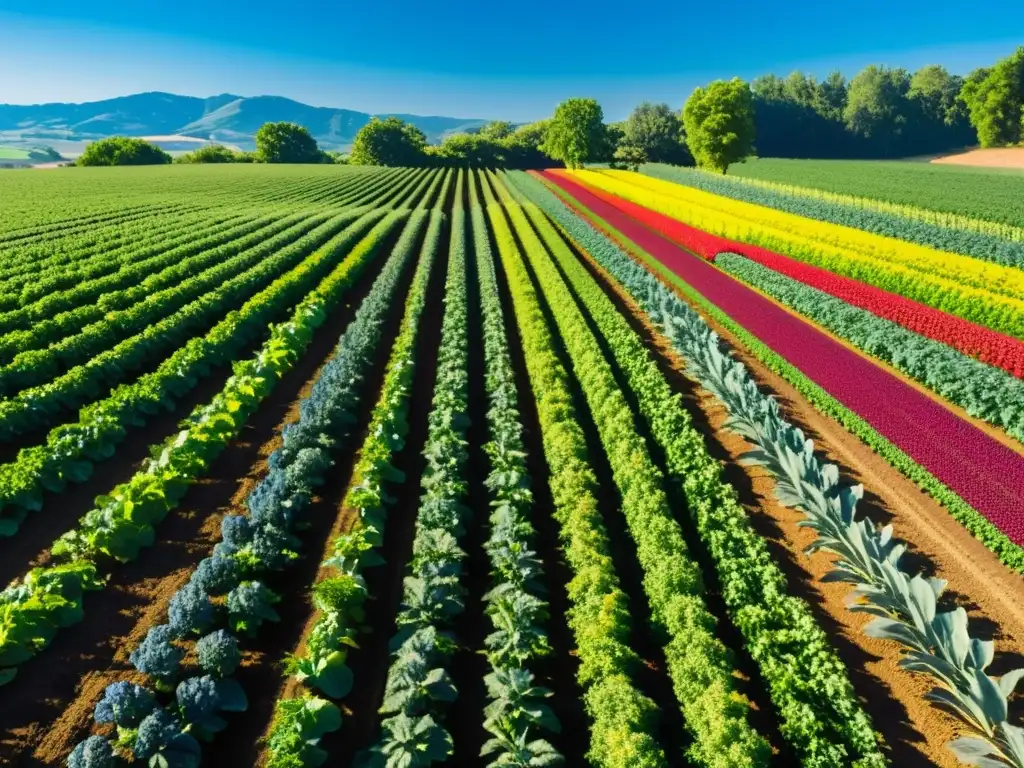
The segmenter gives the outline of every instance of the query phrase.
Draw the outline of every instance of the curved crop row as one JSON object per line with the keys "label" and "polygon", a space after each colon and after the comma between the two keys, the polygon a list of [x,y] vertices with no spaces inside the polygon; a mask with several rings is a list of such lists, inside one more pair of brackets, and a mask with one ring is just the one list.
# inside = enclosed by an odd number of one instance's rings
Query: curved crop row
{"label": "curved crop row", "polygon": [[[312,591],[317,617],[300,650],[285,661],[286,671],[309,689],[323,693],[329,700],[346,697],[353,684],[353,673],[346,665],[348,651],[358,632],[367,595],[362,570],[383,563],[377,551],[382,545],[388,502],[385,484],[405,479],[391,465],[393,454],[402,448],[407,430],[406,415],[415,366],[415,341],[421,324],[430,272],[439,244],[444,219],[439,207],[431,211],[417,271],[407,297],[401,328],[390,353],[385,376],[342,508],[359,511],[357,520],[327,545],[328,556]],[[358,399],[354,396],[355,373],[368,366],[373,348],[370,333],[378,333],[394,301],[386,304],[384,297],[397,291],[399,273],[396,266],[392,274],[380,277],[380,294],[368,308],[345,356],[340,353],[328,364],[303,407],[301,419],[285,433],[287,456],[304,457],[303,475],[310,490],[323,483],[323,468],[329,461],[325,438],[353,419]],[[318,765],[321,752],[310,748],[295,730],[292,712],[308,694],[281,698],[267,738],[268,768]],[[410,250],[428,217],[425,208],[413,213],[405,246]]]}
{"label": "curved crop row", "polygon": [[[880,288],[1017,338],[1024,337],[1024,291],[1016,286],[1024,284],[1024,275],[1020,271],[947,254],[945,258],[966,260],[985,270],[1001,270],[1005,274],[993,275],[991,285],[1009,293],[1001,295],[982,287],[973,287],[941,275],[925,273],[892,259],[864,257],[849,249],[806,237],[795,230],[783,231],[759,220],[759,211],[773,212],[761,207],[746,219],[731,210],[721,210],[671,195],[653,191],[602,173],[582,171],[577,174],[585,183],[688,223],[707,232],[736,241],[751,243],[827,270]],[[699,193],[681,186],[665,183],[669,187],[685,192]],[[744,205],[723,199],[726,207]],[[644,181],[657,181],[637,174]],[[961,276],[969,274],[961,269]]]}
{"label": "curved crop row", "polygon": [[[292,768],[321,765],[328,756],[318,745],[319,737],[341,727],[340,713],[334,704],[307,692],[316,687],[332,698],[343,698],[352,686],[352,673],[346,665],[350,637],[354,637],[362,620],[366,591],[360,571],[382,561],[374,550],[382,544],[382,531],[358,533],[365,523],[358,519],[353,530],[345,531],[326,547],[329,555],[312,590],[317,619],[301,647],[284,661],[288,673],[304,684],[305,690],[278,700],[266,740],[267,768]],[[373,344],[393,302],[404,261],[389,260],[342,341],[337,354],[327,363],[300,409],[300,419],[283,434],[284,443],[293,456],[305,455],[311,466],[330,462],[330,452],[337,443],[332,436],[353,421],[358,400],[356,386],[372,358]],[[406,381],[402,363],[392,361],[399,344],[397,338],[385,376],[385,385],[373,414],[354,474],[365,479],[360,488],[350,488],[342,505],[350,507],[376,499],[375,509],[383,516],[386,498],[381,485],[394,476],[388,461],[379,460],[380,456],[390,457],[385,440],[403,423],[388,405],[394,398],[395,389]],[[432,201],[443,176],[435,177],[419,211],[414,211],[397,251],[411,251],[427,219],[426,205]],[[435,206],[423,247],[432,252],[436,249],[442,221],[439,205]],[[406,305],[408,311],[414,293],[426,290],[423,261],[415,277]],[[414,334],[417,326],[405,314],[399,336]],[[312,489],[324,483],[324,475],[313,473],[303,481]],[[443,202],[449,181],[446,176],[440,198]],[[408,340],[401,349],[408,354]]]}
{"label": "curved crop row", "polygon": [[[805,176],[799,185],[757,177],[749,173],[738,173],[733,176],[743,183],[823,200],[838,202],[866,209],[889,212],[915,220],[973,232],[980,232],[1013,241],[1024,241],[1024,227],[1001,220],[962,213],[972,207],[979,212],[986,209],[989,214],[1000,206],[987,196],[983,208],[971,204],[978,202],[978,193],[966,195],[963,185],[950,185],[951,189],[941,191],[948,194],[936,194],[935,186],[940,177],[927,171],[936,169],[920,168],[926,177],[908,196],[908,186],[904,183],[896,183],[883,186],[878,182],[892,181],[892,176],[884,173],[890,166],[879,164],[880,173],[865,166],[875,165],[853,161],[826,161],[815,169],[816,174],[807,174],[798,167],[803,161],[792,161],[798,176]],[[837,190],[852,179],[858,171],[870,171],[857,186],[866,191],[860,195]],[[810,186],[812,175],[818,176],[812,180],[822,186]],[[904,163],[897,163],[902,170],[909,170]],[[1008,211],[1004,208],[997,211],[1004,216]],[[900,197],[909,202],[899,202]]]}
{"label": "curved crop row", "polygon": [[[232,277],[211,290],[207,290],[170,314],[129,337],[101,351],[91,350],[94,356],[43,383],[23,389],[9,399],[0,401],[0,439],[9,440],[18,435],[50,425],[64,414],[89,402],[118,384],[148,362],[157,360],[196,334],[206,330],[229,312],[241,306],[248,298],[299,262],[359,215],[343,213],[323,221],[319,214],[314,220],[301,223],[296,232],[275,237],[271,246],[259,250],[265,257],[242,274]],[[60,371],[55,361],[49,360],[56,370]]]}
{"label": "curved crop row", "polygon": [[[150,461],[130,480],[97,499],[98,506],[82,518],[79,527],[60,536],[50,551],[58,565],[32,569],[21,581],[0,592],[0,650],[1,682],[10,681],[17,666],[46,647],[58,630],[81,619],[83,590],[101,588],[97,566],[103,557],[125,562],[136,559],[141,548],[153,544],[156,525],[176,506],[191,484],[201,477],[286,370],[290,369],[308,344],[314,330],[326,320],[328,310],[334,306],[371,259],[383,239],[382,235],[403,218],[399,213],[382,220],[350,257],[339,264],[298,304],[290,320],[272,327],[270,338],[252,359],[239,363],[220,394],[194,410],[184,428],[157,446]],[[348,241],[344,235],[327,251],[335,252]]]}
{"label": "curved crop row", "polygon": [[[884,766],[869,720],[855,696],[846,671],[804,602],[789,595],[786,579],[768,551],[765,541],[754,531],[731,486],[724,481],[719,464],[708,452],[704,441],[634,331],[570,252],[557,248],[554,252],[573,289],[590,314],[637,396],[638,404],[655,440],[665,452],[668,472],[685,490],[688,514],[712,557],[729,613],[759,666],[781,716],[783,736],[802,754],[805,764],[821,766]],[[520,173],[511,177],[524,193],[552,216],[579,245],[626,287],[645,311],[660,319],[674,309],[668,289],[654,295],[661,284],[563,205],[538,182]]]}
{"label": "curved crop row", "polygon": [[807,250],[811,261],[826,261],[830,264],[845,264],[848,269],[861,268],[867,272],[898,268],[910,271],[903,273],[907,280],[914,280],[914,273],[944,279],[957,286],[967,286],[991,293],[1018,298],[1024,290],[1024,272],[1013,268],[931,248],[849,227],[795,215],[640,174],[623,171],[603,171],[599,173],[629,185],[632,189],[645,190],[694,208],[699,213],[734,219],[747,225],[747,237],[769,236],[789,239],[798,247],[797,256]]}
{"label": "curved crop row", "polygon": [[838,196],[809,195],[795,188],[755,183],[752,179],[707,173],[698,170],[659,164],[644,164],[639,172],[659,179],[692,187],[714,194],[816,220],[866,231],[885,237],[909,241],[922,246],[978,258],[1007,266],[1024,268],[1024,239],[1010,240],[990,232],[945,225],[909,215],[904,210],[896,211],[859,205]]}
{"label": "curved crop row", "polygon": [[51,292],[64,290],[85,280],[101,277],[120,268],[142,252],[145,258],[179,246],[189,237],[202,237],[218,228],[253,218],[253,213],[229,209],[215,210],[199,213],[191,211],[161,216],[154,221],[144,220],[108,243],[77,245],[74,237],[60,238],[48,250],[19,268],[6,269],[0,281],[0,308],[5,311],[22,306]]}
{"label": "curved crop row", "polygon": [[[334,244],[314,252],[299,265],[250,298],[237,312],[231,313],[202,337],[193,338],[168,358],[160,367],[131,384],[118,387],[109,397],[83,408],[78,422],[60,426],[51,431],[45,444],[21,450],[16,460],[0,467],[0,536],[12,536],[28,512],[41,510],[45,492],[60,492],[69,483],[83,482],[91,475],[93,464],[110,458],[131,427],[141,426],[151,414],[170,407],[210,372],[211,366],[228,361],[248,342],[262,333],[266,323],[292,302],[296,301],[330,269],[339,250],[353,243],[385,215],[385,211],[367,213],[339,235]],[[377,230],[370,242],[376,243],[386,230]]]}
{"label": "curved crop row", "polygon": [[235,223],[194,239],[170,251],[150,256],[140,254],[137,263],[134,258],[123,274],[119,272],[76,283],[68,290],[45,292],[24,305],[0,315],[0,330],[4,353],[12,356],[20,350],[15,340],[5,340],[10,333],[32,328],[37,323],[59,323],[48,337],[57,339],[94,320],[104,318],[105,309],[128,305],[115,303],[111,307],[99,308],[97,300],[107,293],[113,293],[115,300],[121,290],[128,290],[131,296],[138,296],[137,282],[152,273],[151,264],[157,267],[155,274],[168,268],[173,275],[179,263],[190,259],[201,264],[206,263],[207,253],[215,251],[223,258],[236,255],[265,241],[269,237],[308,218],[297,213],[286,217],[272,214]]}
{"label": "curved crop row", "polygon": [[586,710],[592,721],[588,759],[602,768],[663,768],[668,764],[663,750],[652,735],[658,714],[656,705],[636,688],[634,680],[640,660],[628,645],[631,624],[626,596],[619,584],[610,553],[610,544],[597,502],[598,484],[587,458],[586,439],[576,419],[568,375],[555,352],[554,341],[521,260],[515,240],[501,208],[486,182],[483,186],[488,218],[507,276],[516,321],[523,346],[527,370],[538,412],[544,451],[550,471],[549,482],[567,561],[575,576],[568,589],[571,608],[566,618],[575,638],[580,666],[578,677]]}
{"label": "curved crop row", "polygon": [[[100,723],[115,721],[125,709],[119,701],[144,699],[146,709],[130,713],[138,728],[118,739],[117,752],[159,764],[199,766],[202,755],[200,741],[209,740],[229,725],[219,714],[247,709],[246,692],[232,676],[239,664],[238,640],[257,635],[264,622],[280,620],[273,606],[280,599],[259,579],[272,572],[287,569],[298,557],[297,526],[308,512],[314,489],[323,483],[338,436],[358,399],[365,394],[364,374],[380,341],[380,325],[393,309],[401,274],[411,260],[424,217],[415,213],[352,323],[343,335],[329,364],[335,366],[318,393],[304,400],[301,419],[283,432],[284,445],[269,458],[270,472],[247,497],[248,515],[230,514],[221,521],[222,541],[215,546],[212,556],[202,561],[182,588],[170,599],[167,624],[153,626],[129,658],[138,671],[148,676],[153,689],[122,682],[109,685],[93,716]],[[73,768],[76,757],[94,749],[112,755],[115,746],[101,736],[93,736],[81,743],[68,760]],[[204,676],[182,679],[184,648],[194,649]],[[161,707],[162,692],[174,691],[174,699]],[[345,368],[348,375],[342,388],[334,375]],[[319,439],[312,445],[305,442],[311,435]]]}
{"label": "curved crop row", "polygon": [[709,234],[676,220],[595,189],[589,189],[595,196],[611,204],[677,243],[709,260],[715,260],[719,253],[730,252],[742,255],[767,267],[922,335],[952,347],[966,355],[1007,371],[1018,377],[1024,377],[1024,341],[1008,336],[907,298],[758,247]]}
{"label": "curved crop row", "polygon": [[[766,467],[776,481],[776,495],[782,503],[802,510],[820,537],[807,553],[825,549],[840,558],[830,579],[858,584],[857,598],[850,608],[879,616],[864,629],[870,635],[899,641],[914,651],[900,663],[907,669],[932,675],[952,696],[949,709],[977,734],[950,744],[962,759],[985,753],[1004,758],[1000,765],[1019,766],[1024,758],[1023,730],[1007,722],[1007,700],[1023,670],[1011,674],[1005,686],[994,681],[979,685],[992,656],[992,645],[970,640],[964,608],[945,613],[935,610],[945,582],[910,576],[898,566],[904,545],[893,539],[891,525],[879,530],[868,519],[857,520],[856,504],[863,492],[860,486],[841,487],[837,467],[821,463],[803,432],[783,419],[775,401],[761,393],[742,364],[722,353],[707,325],[649,273],[578,220],[571,225],[596,246],[602,261],[669,335],[675,348],[688,360],[687,373],[717,397],[732,414],[726,426],[754,445],[746,461]],[[684,483],[689,501],[701,500],[698,522],[704,536],[717,534],[725,552],[751,554],[757,550],[765,563],[769,557],[763,541],[753,533],[730,488],[710,481],[719,469],[705,450],[697,450],[699,437],[681,408],[670,408],[675,397],[650,361],[645,376],[633,371],[642,407],[678,476]],[[722,581],[726,591],[745,580],[744,591],[762,605],[770,605],[767,587],[782,576],[736,561]],[[592,303],[614,309],[579,264],[564,265],[578,275]],[[631,336],[637,357],[622,356],[624,367],[632,365],[644,351],[639,339],[620,321],[622,338]],[[562,217],[572,216],[563,208]]]}
{"label": "curved crop row", "polygon": [[717,266],[808,317],[867,353],[883,360],[967,411],[971,415],[1003,429],[1014,438],[1024,442],[1024,381],[964,355],[948,346],[907,330],[903,327],[776,272],[738,254],[720,253],[715,262]]}
{"label": "curved crop row", "polygon": [[[86,309],[95,319],[83,327],[77,321],[91,318],[60,317],[56,323],[43,321],[23,335],[31,339],[30,347],[16,353],[10,363],[0,366],[0,394],[10,397],[23,390],[39,387],[59,375],[87,362],[124,341],[155,327],[163,327],[163,332],[145,346],[159,355],[158,342],[174,342],[181,333],[177,329],[182,321],[168,327],[167,321],[188,305],[189,310],[182,316],[199,321],[203,316],[193,302],[201,301],[235,280],[245,280],[253,267],[258,267],[275,251],[285,247],[324,223],[326,217],[321,214],[288,222],[288,228],[272,237],[271,232],[261,233],[251,242],[252,247],[236,253],[231,245],[226,253],[213,251],[197,258],[205,264],[197,274],[189,274],[189,264],[168,268],[178,273],[178,279],[163,289],[148,293],[144,284],[124,291],[132,295],[132,301],[123,304],[118,295],[109,301],[100,296]],[[147,357],[137,354],[125,357],[124,363],[136,360],[141,364]]]}
{"label": "curved crop row", "polygon": [[[267,238],[309,218],[308,211],[286,216],[275,214],[223,227],[204,237],[196,230],[189,232],[189,241],[170,250],[159,243],[145,251],[136,249],[116,272],[96,280],[76,281],[72,290],[60,291],[51,279],[37,281],[23,291],[26,306],[0,316],[0,330],[8,331],[0,339],[0,358],[14,357],[15,373],[43,363],[39,358],[42,353],[33,353],[20,360],[16,353],[48,345],[57,340],[69,344],[68,336],[99,320],[118,329],[121,338],[142,324],[142,315],[127,317],[111,312],[130,308],[138,314],[140,304],[152,314],[151,304],[162,302],[160,291],[170,286],[173,290],[184,279],[193,278],[194,294],[202,288],[197,278],[220,281],[231,274],[224,271],[228,259],[241,265],[248,248],[267,245]],[[351,204],[368,205],[379,193],[371,193],[372,187],[362,183],[348,199]],[[65,268],[58,271],[57,279],[64,280],[76,278]],[[76,351],[81,351],[82,343],[76,343]],[[213,264],[217,270],[205,272]],[[31,386],[19,381],[18,386]],[[88,330],[104,326],[90,326]]]}

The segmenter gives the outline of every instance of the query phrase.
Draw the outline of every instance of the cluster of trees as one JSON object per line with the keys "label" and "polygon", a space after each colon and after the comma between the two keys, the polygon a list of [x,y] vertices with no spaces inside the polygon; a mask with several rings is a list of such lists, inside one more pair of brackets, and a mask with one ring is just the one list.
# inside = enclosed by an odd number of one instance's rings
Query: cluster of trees
{"label": "cluster of trees", "polygon": [[777,157],[898,157],[947,151],[979,143],[984,147],[1012,146],[1024,140],[1024,46],[989,68],[979,68],[965,77],[951,74],[943,66],[929,65],[912,73],[904,69],[870,65],[848,80],[836,71],[819,83],[814,77],[796,72],[783,79],[771,74],[757,78],[751,84],[759,155]]}
{"label": "cluster of trees", "polygon": [[516,128],[510,122],[496,121],[483,126],[478,132],[454,134],[446,137],[440,145],[432,146],[427,144],[426,136],[418,128],[395,117],[383,119],[375,117],[356,134],[348,163],[362,165],[407,166],[459,166],[484,167],[538,168],[551,166],[553,160],[541,151],[540,146],[550,121],[540,121]]}
{"label": "cluster of trees", "polygon": [[[207,145],[177,158],[172,162],[188,164],[211,163],[344,163],[347,159],[339,153],[321,151],[316,140],[305,127],[289,122],[265,123],[255,134],[256,151],[252,152],[239,152],[219,144]],[[147,165],[170,164],[173,158],[161,148],[142,139],[125,137],[113,137],[90,143],[75,163],[80,166]]]}

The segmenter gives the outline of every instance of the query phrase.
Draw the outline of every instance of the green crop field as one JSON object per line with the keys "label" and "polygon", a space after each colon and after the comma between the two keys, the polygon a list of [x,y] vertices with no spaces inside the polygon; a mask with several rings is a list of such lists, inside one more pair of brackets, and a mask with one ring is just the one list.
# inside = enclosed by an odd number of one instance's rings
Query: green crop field
{"label": "green crop field", "polygon": [[1024,171],[1008,169],[990,169],[911,162],[841,160],[756,159],[730,167],[729,175],[874,199],[943,212],[960,214],[1024,228]]}
{"label": "green crop field", "polygon": [[593,766],[600,768],[873,768],[954,764],[957,757],[997,754],[986,766],[1024,767],[1024,736],[1013,686],[1024,631],[1013,611],[1024,567],[1020,490],[1024,485],[1024,241],[1018,230],[976,219],[981,202],[962,191],[949,215],[934,209],[953,194],[934,178],[999,187],[1007,217],[1012,177],[885,164],[753,164],[738,170],[875,191],[874,208],[770,189],[749,180],[670,167],[532,172],[443,167],[247,164],[53,169],[0,174],[0,583],[0,765],[87,768],[235,766],[371,768]]}

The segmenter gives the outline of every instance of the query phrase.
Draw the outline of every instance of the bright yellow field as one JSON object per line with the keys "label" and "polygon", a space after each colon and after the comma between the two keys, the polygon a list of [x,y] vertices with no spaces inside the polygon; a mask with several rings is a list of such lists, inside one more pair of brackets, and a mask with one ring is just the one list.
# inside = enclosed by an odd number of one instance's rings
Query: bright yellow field
{"label": "bright yellow field", "polygon": [[1010,335],[1024,338],[1024,299],[1024,272],[954,254],[950,254],[857,230],[789,214],[626,171],[573,171],[583,182],[716,235],[753,244],[908,297]]}

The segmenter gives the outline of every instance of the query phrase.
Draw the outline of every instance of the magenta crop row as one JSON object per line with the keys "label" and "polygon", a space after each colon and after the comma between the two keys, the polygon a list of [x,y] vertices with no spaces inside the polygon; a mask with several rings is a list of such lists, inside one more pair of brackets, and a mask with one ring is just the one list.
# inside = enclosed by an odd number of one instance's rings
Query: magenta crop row
{"label": "magenta crop row", "polygon": [[653,257],[850,410],[865,420],[877,431],[989,519],[1015,543],[1024,545],[1024,510],[1020,504],[1024,491],[1024,457],[876,364],[849,349],[699,257],[661,236],[578,184],[553,174],[544,177],[572,195],[577,201]]}

